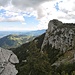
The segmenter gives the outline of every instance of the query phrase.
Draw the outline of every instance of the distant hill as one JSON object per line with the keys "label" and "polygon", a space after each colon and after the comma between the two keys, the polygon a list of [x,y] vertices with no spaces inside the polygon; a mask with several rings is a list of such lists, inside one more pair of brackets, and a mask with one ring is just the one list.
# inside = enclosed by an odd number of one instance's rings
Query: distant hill
{"label": "distant hill", "polygon": [[0,38],[4,37],[5,36],[13,34],[22,35],[27,35],[38,36],[46,32],[46,29],[42,29],[44,30],[40,30],[30,31],[0,31]]}
{"label": "distant hill", "polygon": [[44,29],[42,30],[33,31],[25,32],[16,32],[10,31],[12,32],[6,31],[0,31],[0,47],[2,47],[6,49],[15,48],[19,46],[32,40],[37,36],[38,36],[46,32],[46,30]]}
{"label": "distant hill", "polygon": [[0,47],[7,49],[14,48],[15,48],[23,44],[24,43],[28,42],[34,39],[35,37],[36,36],[24,35],[19,35],[11,34],[13,35],[9,35],[4,37],[0,39]]}
{"label": "distant hill", "polygon": [[38,36],[46,32],[46,29],[42,29],[44,30],[40,30],[28,32],[24,33],[27,35]]}

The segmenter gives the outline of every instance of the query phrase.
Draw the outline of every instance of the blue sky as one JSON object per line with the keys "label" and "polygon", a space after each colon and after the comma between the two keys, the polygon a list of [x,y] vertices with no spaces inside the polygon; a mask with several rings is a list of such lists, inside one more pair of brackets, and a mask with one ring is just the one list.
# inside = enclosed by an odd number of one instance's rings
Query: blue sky
{"label": "blue sky", "polygon": [[0,22],[0,25],[1,31],[25,31],[38,30],[36,28],[39,23],[38,19],[37,21],[36,18],[33,16],[29,17],[24,17],[25,21],[26,22],[19,22],[21,21],[17,22]]}
{"label": "blue sky", "polygon": [[67,23],[65,22],[75,23],[75,9],[74,11],[75,7],[75,0],[36,0],[38,1],[34,0],[8,0],[2,1],[4,0],[0,0],[0,31],[27,31],[36,30],[47,29],[48,27],[48,22],[53,19],[57,19],[61,21]]}
{"label": "blue sky", "polygon": [[[27,13],[28,16],[24,16],[23,17],[24,21],[22,22],[18,20],[17,21],[13,20],[15,21],[12,21],[8,19],[13,17],[13,15],[7,15],[6,12],[8,12],[4,9],[1,9],[0,11],[0,15],[2,15],[2,17],[6,18],[4,20],[6,21],[1,21],[0,24],[0,31],[26,31],[37,30],[37,25],[39,24],[39,20],[37,20],[35,16],[29,16],[30,14]],[[21,13],[23,12],[19,13],[20,14],[16,13],[19,15],[19,14],[22,15],[26,13]],[[9,11],[9,13],[10,13],[10,12]],[[15,16],[16,16],[16,15],[15,14]],[[15,17],[14,16],[14,18],[15,18]]]}

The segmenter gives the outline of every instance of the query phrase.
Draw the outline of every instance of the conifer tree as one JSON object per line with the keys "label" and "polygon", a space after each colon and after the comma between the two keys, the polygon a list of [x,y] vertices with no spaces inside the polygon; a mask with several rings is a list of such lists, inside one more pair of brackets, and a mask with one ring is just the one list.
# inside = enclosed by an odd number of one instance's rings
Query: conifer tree
{"label": "conifer tree", "polygon": [[63,71],[62,70],[61,75],[65,75],[65,71]]}
{"label": "conifer tree", "polygon": [[28,55],[29,53],[29,55],[26,60],[27,61],[26,64],[21,68],[26,71],[22,71],[25,72],[19,75],[50,75],[51,67],[49,62],[48,55],[45,53],[42,54],[40,50],[40,48],[39,50],[36,46],[36,43],[31,43],[29,47]]}
{"label": "conifer tree", "polygon": [[75,71],[74,72],[73,70],[72,75],[75,75]]}

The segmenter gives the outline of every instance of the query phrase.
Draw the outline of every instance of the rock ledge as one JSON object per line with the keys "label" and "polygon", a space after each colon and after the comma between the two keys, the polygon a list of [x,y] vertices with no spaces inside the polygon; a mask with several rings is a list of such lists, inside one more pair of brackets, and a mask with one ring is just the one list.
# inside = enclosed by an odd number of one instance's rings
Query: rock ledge
{"label": "rock ledge", "polygon": [[19,63],[19,61],[17,57],[12,51],[3,49],[4,48],[0,48],[0,75],[16,75],[18,72],[16,69],[14,64],[17,63]]}

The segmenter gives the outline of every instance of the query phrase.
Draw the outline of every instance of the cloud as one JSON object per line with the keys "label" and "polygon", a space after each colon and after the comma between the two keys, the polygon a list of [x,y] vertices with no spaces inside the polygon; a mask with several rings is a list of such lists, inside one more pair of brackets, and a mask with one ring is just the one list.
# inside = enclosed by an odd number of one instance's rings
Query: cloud
{"label": "cloud", "polygon": [[[58,19],[63,22],[68,23],[75,23],[75,8],[74,10],[75,6],[75,1],[73,0],[65,0],[67,1],[63,0],[59,0],[54,2],[49,2],[43,3],[41,6],[42,11],[43,9],[42,14],[45,15],[38,20],[40,20],[40,24],[38,25],[38,29],[47,28],[48,22],[53,19]],[[60,9],[56,9],[55,6],[58,2],[58,8]],[[70,9],[69,10],[69,8],[70,8]],[[40,14],[40,13],[39,12],[39,14]]]}
{"label": "cloud", "polygon": [[0,0],[0,6],[5,6],[11,4],[16,7],[22,10],[23,9],[29,8],[33,8],[37,7],[41,4],[45,2],[51,1],[55,1],[53,0]]}
{"label": "cloud", "polygon": [[24,22],[25,21],[23,17],[24,16],[15,16],[5,19],[4,20],[4,21],[9,22],[9,21],[12,22],[18,22],[16,21]]}
{"label": "cloud", "polygon": [[23,16],[23,15],[20,14],[15,12],[9,11],[3,11],[5,12],[0,11],[3,13],[0,13],[0,23],[1,21],[4,22],[15,22],[20,21],[21,22],[25,22],[25,20]]}
{"label": "cloud", "polygon": [[13,5],[18,7],[22,9],[28,7],[32,8],[30,7],[34,8],[37,7],[42,3],[49,1],[52,1],[50,0],[12,0],[12,3]]}
{"label": "cloud", "polygon": [[[71,23],[72,22],[75,23],[74,19],[75,20],[75,1],[74,0],[58,0],[58,1],[47,2],[42,4],[41,8],[43,10],[43,15],[44,15],[44,17],[41,17],[41,20],[46,22],[47,24],[49,21],[53,19],[59,19],[60,21],[62,21],[62,22],[68,22],[68,23]],[[54,6],[57,4],[57,7]],[[45,19],[42,19],[45,18]],[[45,23],[44,24],[45,24]],[[45,25],[44,26],[45,26]]]}
{"label": "cloud", "polygon": [[[42,6],[41,6],[43,3],[49,2],[51,4],[53,2],[57,0],[24,0],[22,1],[22,0],[12,0],[11,4],[12,3],[13,6],[23,11],[29,12],[31,16],[35,12],[35,14],[33,16],[36,16],[36,18],[40,19],[41,18],[44,17],[44,12],[45,10],[42,9]],[[51,3],[50,2],[51,2]]]}
{"label": "cloud", "polygon": [[[22,18],[24,16],[34,16],[38,19],[40,20],[41,19],[44,17],[47,19],[54,19],[52,18],[63,19],[67,20],[70,19],[74,19],[75,17],[75,12],[74,14],[75,10],[75,1],[73,0],[22,0],[24,1],[20,0],[0,0],[0,6],[2,6],[6,5],[4,6],[8,5],[9,6],[3,8],[9,12],[7,13],[8,17],[10,12],[9,11],[11,11],[13,12],[10,14],[11,16],[16,14],[16,11],[18,13],[23,12],[25,12],[21,14]],[[16,18],[15,20],[17,21]]]}
{"label": "cloud", "polygon": [[[23,16],[34,16],[39,19],[41,18],[44,17],[43,11],[40,6],[43,3],[48,1],[52,1],[52,0],[23,0],[23,1],[22,0],[5,0],[4,2],[3,0],[0,0],[0,3],[2,7],[1,8],[3,8],[6,12],[2,14],[2,17],[5,18],[0,21],[4,20],[4,21],[18,21],[19,20],[19,21],[22,21],[23,20],[24,21],[23,19]],[[7,5],[7,7],[3,7]],[[16,15],[18,13],[19,15]],[[23,12],[22,14],[21,12]],[[20,17],[19,15],[21,15]],[[8,17],[7,19],[6,17]],[[18,12],[16,13],[16,12]],[[21,14],[20,14],[21,13]],[[16,16],[16,17],[15,16]],[[21,18],[20,18],[21,17]],[[19,18],[20,18],[20,19]]]}
{"label": "cloud", "polygon": [[[65,22],[73,22],[74,24],[75,20],[74,22],[75,16],[75,0],[64,0],[59,3],[59,8],[60,12],[64,13],[62,14],[64,15],[59,15],[58,13],[58,18]],[[62,13],[60,13],[60,14],[61,14]]]}
{"label": "cloud", "polygon": [[24,22],[25,21],[23,17],[21,16],[14,16],[12,17],[7,18],[3,17],[0,17],[0,22]]}
{"label": "cloud", "polygon": [[75,0],[63,0],[59,5],[59,9],[64,12],[67,11],[65,12],[75,11]]}
{"label": "cloud", "polygon": [[9,4],[10,0],[0,0],[0,6],[7,6],[5,5]]}
{"label": "cloud", "polygon": [[[58,19],[64,22],[74,22],[75,24],[75,0],[0,0],[0,4],[1,8],[2,8],[7,11],[2,14],[0,14],[0,20],[3,21],[13,21],[11,22],[16,21],[20,21],[24,23],[25,23],[24,16],[28,17],[33,16],[35,16],[38,21],[39,19],[39,23],[37,27],[39,29],[47,28],[48,22],[53,19]],[[7,7],[3,7],[5,6],[7,5]]]}

